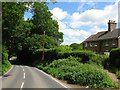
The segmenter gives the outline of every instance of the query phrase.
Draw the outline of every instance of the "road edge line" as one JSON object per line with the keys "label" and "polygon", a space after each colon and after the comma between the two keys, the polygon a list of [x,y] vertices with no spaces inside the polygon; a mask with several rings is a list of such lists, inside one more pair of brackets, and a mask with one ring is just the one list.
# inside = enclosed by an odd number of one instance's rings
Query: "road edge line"
{"label": "road edge line", "polygon": [[67,89],[69,88],[63,84],[52,76],[41,70],[37,68],[34,68],[37,70],[41,72],[49,77],[53,80],[55,81],[62,86]]}
{"label": "road edge line", "polygon": [[3,75],[2,76],[6,75],[7,74],[12,70],[14,66],[12,64],[12,67]]}

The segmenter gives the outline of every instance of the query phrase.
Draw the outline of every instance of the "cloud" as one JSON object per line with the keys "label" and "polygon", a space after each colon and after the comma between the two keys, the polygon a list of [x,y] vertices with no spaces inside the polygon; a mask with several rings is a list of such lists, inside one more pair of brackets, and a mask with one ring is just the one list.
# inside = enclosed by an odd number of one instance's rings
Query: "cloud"
{"label": "cloud", "polygon": [[90,35],[89,34],[87,31],[81,30],[76,29],[76,30],[68,28],[64,29],[60,29],[59,31],[64,33],[64,43],[63,41],[62,45],[69,45],[75,42],[76,43],[80,43],[86,38]]}
{"label": "cloud", "polygon": [[117,4],[113,5],[110,5],[106,6],[103,10],[93,9],[87,10],[82,13],[74,12],[71,16],[71,23],[72,27],[80,28],[82,26],[89,26],[87,25],[93,26],[91,25],[95,26],[94,25],[100,26],[99,25],[107,24],[105,23],[108,22],[109,19],[114,20],[116,20],[117,22],[118,17],[118,13]]}
{"label": "cloud", "polygon": [[[95,8],[95,7],[97,3],[95,2],[82,2],[82,3],[77,9],[78,12],[80,13],[88,9],[89,8]],[[86,8],[86,6],[87,6],[87,7]]]}
{"label": "cloud", "polygon": [[[94,34],[101,31],[106,31],[107,29],[107,24],[108,20],[116,20],[117,22],[118,16],[118,5],[117,3],[113,3],[115,4],[105,6],[103,10],[97,9],[90,9],[85,11],[81,13],[77,12],[75,12],[70,15],[69,15],[67,11],[62,10],[62,9],[57,7],[50,11],[52,12],[54,16],[58,18],[57,20],[59,25],[59,31],[64,33],[64,42],[61,44],[65,45],[69,45],[73,43],[80,43],[82,42],[88,37],[92,34]],[[66,21],[62,19],[66,19],[67,17],[67,21]],[[82,9],[82,6],[81,7]]]}
{"label": "cloud", "polygon": [[53,18],[57,19],[56,18],[60,20],[61,20],[67,17],[68,15],[68,13],[67,12],[62,10],[61,8],[57,7],[55,8],[54,8],[51,10],[50,10],[53,15]]}

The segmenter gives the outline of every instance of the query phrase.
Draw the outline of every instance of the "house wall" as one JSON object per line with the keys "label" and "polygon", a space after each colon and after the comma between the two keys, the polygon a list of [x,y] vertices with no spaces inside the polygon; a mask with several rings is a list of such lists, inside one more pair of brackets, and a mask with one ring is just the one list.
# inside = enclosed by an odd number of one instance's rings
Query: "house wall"
{"label": "house wall", "polygon": [[[91,50],[91,51],[99,53],[99,51],[100,45],[98,41],[92,41],[90,42],[86,42],[84,44],[84,49],[87,50]],[[87,47],[86,44],[86,43],[87,43]]]}
{"label": "house wall", "polygon": [[120,48],[120,36],[118,39],[118,48]]}
{"label": "house wall", "polygon": [[[104,54],[104,52],[111,52],[109,51],[113,48],[117,48],[118,46],[118,44],[120,49],[120,37],[119,39],[119,44],[118,43],[118,39],[110,39],[98,41],[85,42],[84,44],[84,48],[85,50],[89,50],[99,53]],[[87,47],[85,47],[85,43],[87,43]]]}
{"label": "house wall", "polygon": [[102,40],[100,44],[101,44],[101,46],[100,53],[109,52],[111,52],[109,51],[113,48],[117,48],[118,46],[118,40],[116,39],[110,39],[106,40]]}

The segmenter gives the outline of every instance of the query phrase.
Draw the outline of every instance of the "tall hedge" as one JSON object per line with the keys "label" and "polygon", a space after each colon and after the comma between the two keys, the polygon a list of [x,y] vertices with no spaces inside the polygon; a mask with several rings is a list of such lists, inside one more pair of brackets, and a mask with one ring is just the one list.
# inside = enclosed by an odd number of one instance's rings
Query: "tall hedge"
{"label": "tall hedge", "polygon": [[120,68],[120,48],[115,48],[117,49],[112,49],[110,52],[110,66],[114,66],[115,67]]}
{"label": "tall hedge", "polygon": [[[104,55],[100,55],[95,53],[91,51],[87,51],[81,50],[75,51],[67,50],[61,51],[55,48],[53,49],[45,50],[44,53],[45,60],[53,61],[59,59],[68,58],[70,56],[81,58],[81,63],[94,63],[95,64],[104,66],[105,62],[106,61],[108,57]],[[42,58],[42,56],[43,50],[39,50],[39,51],[34,52],[33,56],[34,58],[33,57],[34,60],[33,61],[37,60],[41,60]]]}

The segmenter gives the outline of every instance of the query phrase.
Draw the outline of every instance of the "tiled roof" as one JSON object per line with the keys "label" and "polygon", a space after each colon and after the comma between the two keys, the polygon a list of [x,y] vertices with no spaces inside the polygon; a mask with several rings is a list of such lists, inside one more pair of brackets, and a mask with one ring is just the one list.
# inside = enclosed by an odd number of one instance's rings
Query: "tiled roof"
{"label": "tiled roof", "polygon": [[114,38],[118,38],[120,35],[120,29],[115,29],[117,30],[113,30],[112,32],[109,32],[98,38],[98,40],[110,39]]}
{"label": "tiled roof", "polygon": [[89,41],[95,41],[96,40],[101,36],[107,33],[109,31],[104,31],[102,32],[98,32],[97,34],[93,35],[92,35],[85,40],[84,42]]}

